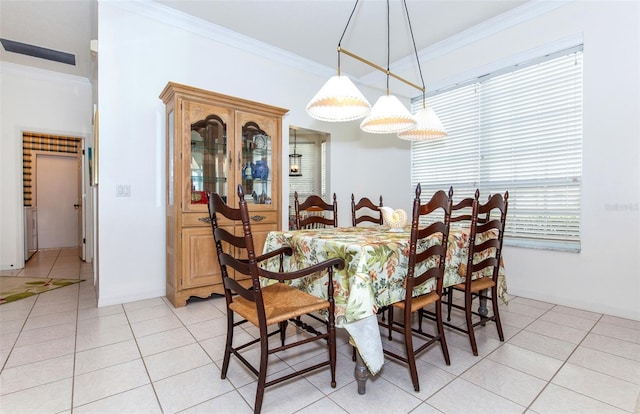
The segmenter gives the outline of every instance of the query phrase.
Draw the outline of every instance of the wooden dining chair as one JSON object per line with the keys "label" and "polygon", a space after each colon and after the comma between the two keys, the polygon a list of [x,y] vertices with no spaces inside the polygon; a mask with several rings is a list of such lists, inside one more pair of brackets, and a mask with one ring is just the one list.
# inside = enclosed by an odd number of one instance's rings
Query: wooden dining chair
{"label": "wooden dining chair", "polygon": [[[369,198],[363,197],[356,204],[354,195],[352,192],[351,199],[352,227],[356,227],[358,224],[365,223],[373,223],[379,225],[383,225],[383,219],[382,212],[379,208],[383,206],[383,199],[380,194],[379,203],[377,207]],[[352,361],[356,361],[356,350],[353,346]],[[382,321],[386,320],[384,314],[382,314]]]}
{"label": "wooden dining chair", "polygon": [[294,194],[295,217],[296,223],[296,229],[311,229],[324,228],[328,226],[338,227],[337,204],[336,193],[333,194],[333,203],[327,203],[319,195],[311,195],[302,202],[299,201],[297,190]]}
{"label": "wooden dining chair", "polygon": [[369,198],[363,197],[356,204],[354,195],[352,192],[351,199],[352,227],[362,223],[370,222],[375,224],[382,225],[383,221],[382,213],[380,209],[383,205],[383,199],[381,195],[377,207]]}
{"label": "wooden dining chair", "polygon": [[[504,195],[496,194],[489,196],[488,201],[483,204],[479,202],[479,191],[476,190],[474,198],[467,198],[456,204],[455,210],[468,209],[471,204],[471,215],[465,212],[458,215],[452,214],[452,221],[458,222],[469,221],[468,255],[466,265],[461,270],[464,274],[464,282],[449,287],[447,294],[447,326],[467,334],[469,339],[473,354],[478,355],[474,329],[477,325],[485,325],[487,321],[495,321],[500,341],[504,341],[504,337],[499,314],[497,286],[508,204],[508,190]],[[492,304],[493,316],[482,315],[477,311],[473,311],[472,307],[474,298],[485,300],[490,300]],[[464,311],[466,327],[461,327],[450,323],[452,307]],[[460,305],[453,302],[453,294],[455,290],[464,293],[464,303]],[[473,315],[479,316],[479,320],[473,321]],[[486,294],[490,291],[491,295]]]}
{"label": "wooden dining chair", "polygon": [[[238,185],[239,209],[228,206],[218,194],[210,193],[208,204],[216,251],[222,274],[227,310],[227,335],[221,374],[222,379],[226,378],[231,355],[235,355],[258,379],[254,408],[254,414],[261,411],[265,388],[326,366],[330,367],[331,387],[335,388],[336,348],[334,306],[333,269],[344,269],[344,259],[333,258],[306,268],[287,273],[283,273],[283,255],[292,255],[291,247],[284,247],[262,255],[257,255],[251,230],[249,213],[241,185]],[[327,344],[328,359],[283,375],[266,380],[269,356],[286,350],[281,358],[286,359],[286,354],[294,356],[288,349],[317,341]],[[318,272],[328,275],[326,297],[320,298],[297,289],[283,282],[308,276]],[[259,329],[259,337],[242,344],[234,344],[234,328],[244,323],[250,323]],[[241,352],[254,344],[260,344],[260,358],[258,367],[247,360]],[[259,266],[259,262],[279,255],[280,267],[278,272],[267,271]],[[229,275],[232,270],[241,275],[250,276],[251,286],[246,288]],[[290,321],[310,335],[295,334],[286,338],[286,329]],[[300,320],[303,315],[324,322],[324,332],[317,330],[317,321],[310,325]],[[268,338],[279,334],[280,345],[272,348]],[[229,231],[229,222],[234,223],[241,233],[235,234]],[[278,281],[264,286],[260,279]],[[326,319],[319,317],[319,313],[326,314]],[[236,314],[240,320],[235,321]],[[220,222],[224,220],[224,228]],[[273,326],[272,332],[267,331]]]}
{"label": "wooden dining chair", "polygon": [[[470,231],[474,202],[474,197],[467,197],[452,205],[452,209],[450,223],[451,221],[451,227],[455,226]],[[447,298],[447,321],[444,325],[449,326],[447,322],[451,322],[451,313],[453,293],[450,286],[443,288],[443,296]],[[422,317],[425,316],[435,321],[435,315],[433,312],[425,311],[420,313],[419,322],[420,327],[422,323]]]}
{"label": "wooden dining chair", "polygon": [[[402,333],[404,337],[405,353],[399,354],[387,348],[383,349],[384,354],[404,362],[408,364],[413,385],[415,391],[420,391],[415,356],[436,342],[440,342],[446,364],[451,365],[442,320],[442,305],[441,301],[452,201],[452,188],[448,194],[441,190],[437,191],[426,204],[421,204],[421,187],[419,183],[416,188],[413,209],[410,240],[408,270],[405,281],[405,299],[380,309],[379,314],[388,310],[388,321],[380,320],[378,324],[388,330],[388,339],[392,341],[392,331]],[[435,304],[436,324],[436,333],[432,335],[412,326],[412,315],[431,304]],[[433,279],[435,283],[434,289],[425,294],[414,296],[414,288],[429,282]],[[395,321],[394,310],[402,311],[403,321]],[[420,341],[427,340],[414,349],[413,340],[414,334]],[[421,219],[427,219],[423,223]]]}

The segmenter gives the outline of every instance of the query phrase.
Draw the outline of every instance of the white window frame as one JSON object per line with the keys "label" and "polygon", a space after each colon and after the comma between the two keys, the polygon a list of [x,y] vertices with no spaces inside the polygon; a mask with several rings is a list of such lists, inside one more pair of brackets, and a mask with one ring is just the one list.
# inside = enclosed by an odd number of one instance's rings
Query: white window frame
{"label": "white window frame", "polygon": [[[576,46],[508,67],[427,95],[426,103],[434,109],[442,121],[449,134],[446,138],[423,142],[413,142],[411,149],[412,170],[411,174],[412,188],[421,183],[423,195],[454,186],[454,201],[472,196],[476,189],[480,190],[481,202],[491,193],[509,191],[509,205],[504,245],[580,252],[580,223],[581,213],[583,84],[582,75],[583,45]],[[411,101],[414,113],[423,106],[422,96]]]}

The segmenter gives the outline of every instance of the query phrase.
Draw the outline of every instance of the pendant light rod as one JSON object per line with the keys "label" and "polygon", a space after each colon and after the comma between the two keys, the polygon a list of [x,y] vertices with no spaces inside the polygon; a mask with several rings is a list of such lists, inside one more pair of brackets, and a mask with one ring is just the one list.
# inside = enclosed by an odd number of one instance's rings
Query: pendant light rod
{"label": "pendant light rod", "polygon": [[420,58],[419,60],[417,49],[413,32],[406,0],[402,0],[407,18],[408,25],[410,30],[411,38],[418,67],[419,72],[422,85],[422,88],[421,88],[423,96],[422,102],[423,106],[423,109],[426,108],[426,89],[424,81],[423,74],[421,69]]}
{"label": "pendant light rod", "polygon": [[[359,3],[359,0],[356,1],[353,8],[344,29],[337,46],[338,58],[338,64],[337,71],[339,76],[341,73],[340,55],[342,53],[370,66],[371,67],[407,84],[408,85],[424,93],[425,92],[424,81],[422,81],[423,86],[421,87],[389,71],[389,67],[386,69],[354,53],[342,48],[341,44]],[[387,63],[389,66],[389,58],[390,38],[388,33],[387,56]],[[409,24],[414,47],[415,51],[415,41],[413,37],[413,33],[409,20]],[[389,30],[389,10],[387,10],[387,30]],[[408,17],[408,11],[405,0],[404,5]],[[387,2],[387,9],[389,8],[389,4]],[[420,69],[421,78],[423,77]],[[417,50],[416,52],[416,58],[417,56]],[[388,82],[387,84],[387,90],[388,88]]]}
{"label": "pendant light rod", "polygon": [[294,155],[296,155],[297,145],[297,133],[295,129],[294,130]]}
{"label": "pendant light rod", "polygon": [[390,76],[407,84],[424,93],[424,88],[403,78],[372,62],[368,61],[368,60],[357,55],[343,48],[338,47],[338,52],[342,53],[370,66]]}
{"label": "pendant light rod", "polygon": [[337,73],[339,77],[341,74],[340,56],[341,50],[341,43],[345,35],[352,18],[353,17],[358,5],[359,1],[360,0],[356,0],[356,1],[344,29],[337,46],[338,58]]}

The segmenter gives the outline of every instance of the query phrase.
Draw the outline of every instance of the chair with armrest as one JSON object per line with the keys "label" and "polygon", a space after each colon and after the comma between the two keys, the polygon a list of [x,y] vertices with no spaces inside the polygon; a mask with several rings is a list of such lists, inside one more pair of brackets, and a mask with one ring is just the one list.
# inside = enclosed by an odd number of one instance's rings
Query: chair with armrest
{"label": "chair with armrest", "polygon": [[[464,311],[465,315],[466,327],[461,327],[445,322],[445,325],[462,332],[468,335],[473,354],[478,355],[474,329],[477,325],[485,325],[487,321],[495,321],[500,341],[504,341],[504,337],[499,314],[497,288],[508,202],[508,190],[504,195],[496,194],[489,196],[488,201],[483,204],[479,202],[479,191],[476,190],[474,198],[466,198],[456,205],[458,211],[471,206],[471,214],[464,213],[452,216],[452,222],[469,222],[468,254],[466,266],[461,271],[465,273],[464,282],[451,286],[447,292],[447,321],[450,321],[451,307]],[[488,316],[472,310],[472,303],[475,298],[490,300],[492,304],[493,316]],[[453,294],[455,290],[464,293],[464,305],[453,304]],[[473,315],[481,317],[475,323],[473,320]],[[490,289],[491,295],[486,295]]]}
{"label": "chair with armrest", "polygon": [[[408,364],[415,392],[420,390],[415,356],[436,342],[440,342],[446,364],[451,365],[442,320],[442,304],[441,299],[449,228],[450,222],[452,188],[448,194],[441,190],[436,192],[426,204],[420,204],[421,186],[417,185],[413,207],[409,253],[409,264],[405,284],[405,299],[380,309],[379,313],[388,310],[388,321],[380,320],[379,325],[388,329],[388,339],[392,341],[392,331],[402,333],[404,337],[405,353],[400,355],[389,349],[383,349],[384,354],[404,362]],[[421,309],[430,304],[435,304],[436,326],[436,333],[432,335],[412,326],[412,315],[420,312]],[[414,289],[432,280],[436,283],[434,289],[425,294],[414,296]],[[394,320],[394,309],[402,312],[403,318],[402,322]],[[414,349],[413,340],[414,335],[425,342]],[[421,223],[421,219],[430,219],[426,216],[439,216],[434,220],[425,220]]]}
{"label": "chair with armrest", "polygon": [[[331,386],[335,388],[336,351],[333,273],[334,268],[343,269],[345,260],[338,258],[330,259],[306,268],[287,273],[283,272],[283,255],[292,255],[292,250],[289,246],[261,255],[255,253],[248,209],[241,186],[238,185],[239,209],[228,206],[218,194],[210,193],[208,204],[216,251],[222,274],[227,308],[227,335],[221,375],[222,380],[226,378],[231,355],[235,355],[258,379],[254,413],[261,411],[265,388],[329,365],[331,377]],[[314,341],[326,342],[328,349],[328,359],[267,381],[268,356]],[[319,277],[314,275],[328,275],[326,298],[319,298],[292,287],[284,282],[304,277]],[[234,328],[248,322],[259,329],[259,338],[240,344],[234,344]],[[241,352],[255,344],[260,345],[260,360],[257,369]],[[257,263],[279,256],[280,268],[278,272],[268,271],[260,267]],[[322,332],[299,320],[305,315],[324,322],[325,326]],[[289,321],[311,335],[285,336]],[[231,276],[231,272],[250,277],[251,287],[245,288]],[[242,234],[232,234],[229,230],[228,221],[242,225]],[[268,338],[279,334],[280,345],[272,348]],[[263,285],[262,280],[270,279],[279,282]],[[326,314],[326,318],[319,318],[319,313]],[[224,220],[225,227],[221,227],[220,220]],[[276,328],[268,332],[272,326]],[[236,314],[240,320],[235,320]]]}
{"label": "chair with armrest", "polygon": [[380,225],[383,225],[383,217],[380,209],[383,205],[383,200],[381,195],[379,199],[379,204],[377,207],[369,198],[363,197],[356,204],[354,195],[352,192],[351,199],[352,226],[356,226],[361,223],[368,222]]}
{"label": "chair with armrest", "polygon": [[337,202],[335,192],[333,195],[333,203],[326,203],[319,195],[311,195],[302,202],[299,201],[297,190],[294,194],[295,217],[296,221],[296,229],[311,229],[324,228],[328,226],[338,227],[337,206]]}

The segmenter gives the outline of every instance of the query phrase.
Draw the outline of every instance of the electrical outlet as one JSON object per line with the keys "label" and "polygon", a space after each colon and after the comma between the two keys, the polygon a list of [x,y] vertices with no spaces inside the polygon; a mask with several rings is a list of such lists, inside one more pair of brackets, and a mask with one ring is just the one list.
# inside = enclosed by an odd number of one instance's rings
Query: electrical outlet
{"label": "electrical outlet", "polygon": [[116,187],[116,197],[130,197],[130,185],[126,184],[117,184]]}

